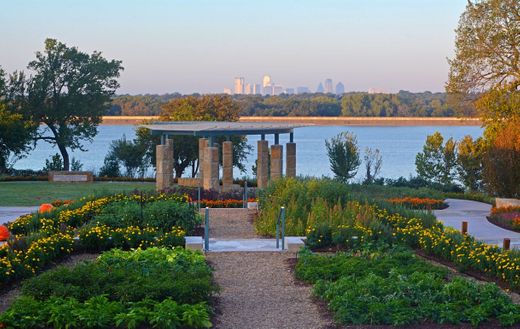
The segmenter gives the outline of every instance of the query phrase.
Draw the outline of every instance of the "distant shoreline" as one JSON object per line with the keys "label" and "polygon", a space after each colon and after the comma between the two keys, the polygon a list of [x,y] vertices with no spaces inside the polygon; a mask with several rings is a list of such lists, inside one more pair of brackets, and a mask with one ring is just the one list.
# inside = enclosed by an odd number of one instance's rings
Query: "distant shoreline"
{"label": "distant shoreline", "polygon": [[[482,124],[479,118],[431,117],[276,117],[254,116],[245,116],[240,118],[240,122],[267,122],[294,123],[311,124],[329,126],[422,126],[479,126]],[[145,120],[158,120],[160,116],[103,116],[102,121],[102,125],[121,125],[138,124]]]}

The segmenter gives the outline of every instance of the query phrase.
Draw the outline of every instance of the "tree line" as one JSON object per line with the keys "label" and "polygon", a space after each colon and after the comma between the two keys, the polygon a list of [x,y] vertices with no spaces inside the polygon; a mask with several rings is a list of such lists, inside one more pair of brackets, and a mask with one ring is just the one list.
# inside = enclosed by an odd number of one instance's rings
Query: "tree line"
{"label": "tree line", "polygon": [[[446,93],[436,93],[428,92],[414,93],[406,91],[400,91],[396,93],[380,93],[372,94],[365,92],[351,92],[340,95],[325,94],[319,93],[291,95],[268,96],[254,95],[237,95],[233,96],[240,109],[240,115],[247,116],[340,116],[369,117],[453,117],[459,114],[450,103]],[[113,98],[111,107],[106,115],[124,115],[128,116],[145,115],[161,115],[161,106],[177,98],[186,97],[177,93],[160,95],[118,95]],[[467,116],[477,115],[475,109],[471,107],[463,114]],[[197,93],[192,97],[199,97]]]}

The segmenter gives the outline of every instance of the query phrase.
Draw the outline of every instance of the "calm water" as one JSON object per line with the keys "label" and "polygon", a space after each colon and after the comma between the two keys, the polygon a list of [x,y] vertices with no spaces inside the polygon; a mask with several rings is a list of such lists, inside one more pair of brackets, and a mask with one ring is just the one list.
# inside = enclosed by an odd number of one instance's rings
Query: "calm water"
{"label": "calm water", "polygon": [[[313,176],[331,176],[325,145],[325,140],[347,130],[352,132],[357,136],[359,148],[363,151],[366,147],[377,148],[381,151],[383,159],[381,175],[385,177],[394,178],[401,176],[407,177],[415,173],[415,155],[421,151],[427,135],[437,131],[441,132],[445,138],[452,137],[459,140],[466,135],[477,137],[481,135],[483,130],[479,127],[467,126],[460,127],[452,126],[388,127],[361,127],[329,126],[319,127],[315,126],[295,129],[294,139],[297,144],[297,174]],[[125,134],[128,140],[134,138],[134,125],[120,125],[118,126],[99,126],[99,132],[93,142],[85,144],[87,152],[76,151],[72,155],[84,164],[83,169],[95,171],[101,167],[111,141],[120,138]],[[59,151],[48,144],[40,141],[35,149],[25,158],[20,160],[15,164],[15,168],[41,169],[44,165],[46,159]],[[256,143],[260,136],[249,136],[249,142],[253,147],[246,166],[251,177],[251,167],[256,158]],[[281,135],[280,143],[288,142],[288,135]],[[273,143],[273,137],[268,135],[269,144]],[[358,174],[359,180],[363,175],[361,168]],[[245,175],[235,172],[237,178]]]}

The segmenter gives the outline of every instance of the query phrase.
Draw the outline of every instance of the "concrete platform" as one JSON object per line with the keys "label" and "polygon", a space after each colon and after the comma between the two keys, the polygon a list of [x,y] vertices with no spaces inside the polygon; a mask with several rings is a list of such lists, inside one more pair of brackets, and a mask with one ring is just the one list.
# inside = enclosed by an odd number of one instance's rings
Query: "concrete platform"
{"label": "concrete platform", "polygon": [[[220,239],[210,238],[209,243],[209,252],[280,252],[284,251],[291,252],[296,252],[305,245],[302,237],[286,237],[285,246],[284,250],[281,249],[281,240],[279,248],[276,248],[276,239]],[[186,237],[186,244],[187,248],[192,249],[203,250],[204,246],[202,237]]]}
{"label": "concrete platform", "polygon": [[14,220],[20,216],[31,213],[37,211],[39,207],[37,206],[30,206],[26,207],[0,207],[0,224],[3,224]]}

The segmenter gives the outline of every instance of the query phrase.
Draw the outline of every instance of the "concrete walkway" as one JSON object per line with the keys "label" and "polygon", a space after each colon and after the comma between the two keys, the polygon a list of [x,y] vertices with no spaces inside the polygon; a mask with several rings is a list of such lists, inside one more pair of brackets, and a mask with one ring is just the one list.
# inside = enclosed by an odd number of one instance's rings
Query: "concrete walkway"
{"label": "concrete walkway", "polygon": [[13,221],[14,220],[20,216],[37,211],[38,207],[39,206],[28,206],[26,207],[0,207],[0,224],[3,224],[9,221]]}
{"label": "concrete walkway", "polygon": [[468,221],[468,233],[477,239],[489,244],[502,246],[504,237],[511,239],[511,248],[520,249],[520,233],[510,231],[497,226],[489,222],[486,217],[490,214],[491,209],[491,205],[485,203],[467,200],[451,199],[445,199],[449,207],[442,210],[435,210],[434,214],[444,225],[452,227],[460,231],[462,226],[462,221]]}

